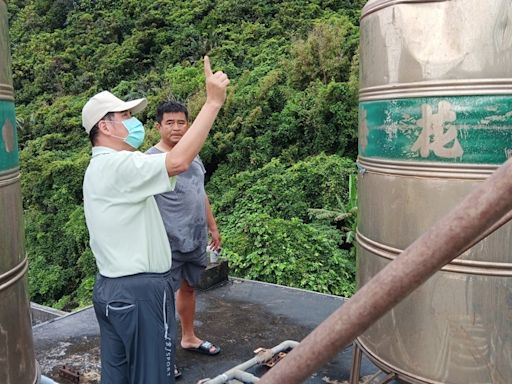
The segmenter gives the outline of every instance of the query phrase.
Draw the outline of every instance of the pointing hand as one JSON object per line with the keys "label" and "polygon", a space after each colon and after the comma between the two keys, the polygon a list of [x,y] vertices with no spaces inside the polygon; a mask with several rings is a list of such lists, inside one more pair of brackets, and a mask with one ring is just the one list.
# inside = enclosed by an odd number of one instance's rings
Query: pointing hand
{"label": "pointing hand", "polygon": [[226,98],[226,91],[228,84],[229,86],[230,81],[226,74],[220,71],[213,73],[211,67],[209,57],[205,55],[204,60],[204,70],[206,82],[206,90],[207,98],[206,102],[214,105],[219,107],[223,105]]}

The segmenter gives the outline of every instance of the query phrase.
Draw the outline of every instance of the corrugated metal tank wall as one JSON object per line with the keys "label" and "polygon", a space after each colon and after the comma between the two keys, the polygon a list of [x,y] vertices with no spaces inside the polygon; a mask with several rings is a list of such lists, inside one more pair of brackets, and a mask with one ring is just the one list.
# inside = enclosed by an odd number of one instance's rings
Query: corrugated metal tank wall
{"label": "corrugated metal tank wall", "polygon": [[[464,197],[512,154],[512,3],[507,0],[472,0],[430,1],[370,0],[363,9],[361,20],[360,113],[359,132],[359,198],[360,220],[358,231],[358,285],[362,286]],[[364,352],[385,370],[398,373],[400,378],[413,383],[511,383],[512,372],[512,223],[507,225],[450,263],[370,328],[357,340]]]}
{"label": "corrugated metal tank wall", "polygon": [[0,0],[0,384],[22,384],[39,382],[40,378],[34,354],[29,305],[26,280],[28,264],[24,248],[24,237],[22,213],[22,204],[18,158],[18,147],[16,131],[16,123],[12,82],[8,32],[7,4],[4,0]]}

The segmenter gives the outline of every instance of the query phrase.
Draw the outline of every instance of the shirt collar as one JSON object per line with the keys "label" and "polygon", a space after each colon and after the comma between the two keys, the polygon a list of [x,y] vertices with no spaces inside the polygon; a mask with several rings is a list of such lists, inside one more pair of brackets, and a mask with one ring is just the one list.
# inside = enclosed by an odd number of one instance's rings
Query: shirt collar
{"label": "shirt collar", "polygon": [[94,146],[96,147],[92,147],[92,156],[93,158],[97,156],[105,154],[109,154],[117,152],[117,151],[111,148],[102,146]]}

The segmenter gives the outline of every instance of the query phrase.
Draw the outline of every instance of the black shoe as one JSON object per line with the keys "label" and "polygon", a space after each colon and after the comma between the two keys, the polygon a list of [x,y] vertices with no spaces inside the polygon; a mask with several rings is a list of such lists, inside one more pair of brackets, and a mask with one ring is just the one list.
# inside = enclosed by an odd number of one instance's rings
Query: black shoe
{"label": "black shoe", "polygon": [[182,372],[180,371],[176,365],[174,365],[174,375],[175,379],[177,379],[181,377],[182,376]]}

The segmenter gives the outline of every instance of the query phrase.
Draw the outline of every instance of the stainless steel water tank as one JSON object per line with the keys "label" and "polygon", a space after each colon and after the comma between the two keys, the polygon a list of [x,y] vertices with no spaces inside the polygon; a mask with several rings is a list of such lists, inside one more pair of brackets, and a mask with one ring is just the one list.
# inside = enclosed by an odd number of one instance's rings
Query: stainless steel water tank
{"label": "stainless steel water tank", "polygon": [[[512,154],[512,4],[510,0],[452,0],[448,1],[370,0],[363,9],[361,18],[359,156],[360,173],[359,182],[360,223],[358,229],[358,285],[362,286],[456,204]],[[395,372],[403,380],[414,383],[512,383],[512,225],[508,224],[447,265],[359,337],[357,343],[370,358],[386,371]],[[440,249],[444,244],[432,244]]]}
{"label": "stainless steel water tank", "polygon": [[28,264],[24,249],[24,238],[22,214],[22,204],[18,162],[18,155],[14,101],[11,73],[8,34],[7,4],[4,0],[0,0],[0,384],[17,384],[34,383],[39,381],[39,374],[34,354],[30,316],[29,301],[27,296],[26,277]]}

